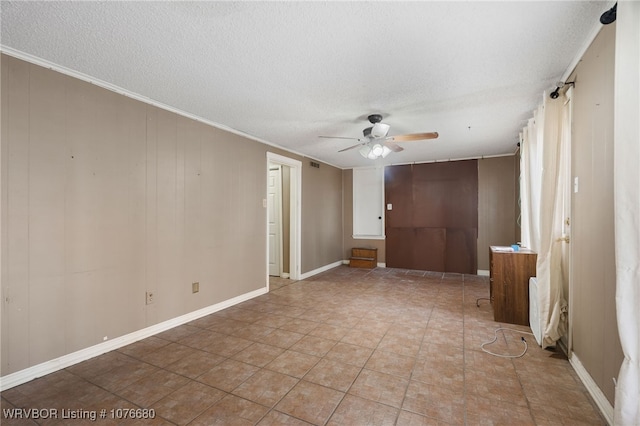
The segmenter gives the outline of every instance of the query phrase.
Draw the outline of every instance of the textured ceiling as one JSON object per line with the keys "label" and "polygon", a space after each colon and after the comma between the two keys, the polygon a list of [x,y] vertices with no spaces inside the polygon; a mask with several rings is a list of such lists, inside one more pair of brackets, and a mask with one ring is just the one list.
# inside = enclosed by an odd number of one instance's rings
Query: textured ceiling
{"label": "textured ceiling", "polygon": [[318,138],[319,134],[360,138],[370,113],[380,113],[391,127],[389,135],[435,131],[441,135],[437,140],[400,143],[406,150],[389,155],[383,163],[392,164],[507,154],[515,151],[519,133],[546,90],[554,88],[600,26],[599,16],[613,5],[611,1],[391,2],[32,2],[1,1],[1,42],[4,52],[18,56],[32,57],[66,68],[255,138],[344,168],[372,164],[353,150],[337,153],[357,141]]}

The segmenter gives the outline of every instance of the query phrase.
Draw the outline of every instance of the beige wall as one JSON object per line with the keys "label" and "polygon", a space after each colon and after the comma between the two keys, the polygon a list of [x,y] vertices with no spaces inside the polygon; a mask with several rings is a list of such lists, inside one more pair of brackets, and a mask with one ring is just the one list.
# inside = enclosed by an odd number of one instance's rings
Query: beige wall
{"label": "beige wall", "polygon": [[571,232],[572,290],[569,302],[570,315],[573,332],[573,351],[608,399],[613,405],[614,397],[613,378],[617,376],[623,358],[618,335],[615,305],[614,217],[613,206],[613,149],[615,24],[604,26],[578,65],[570,80],[575,81],[573,105],[572,175],[579,178],[579,191],[572,196],[572,228]]}
{"label": "beige wall", "polygon": [[342,260],[342,238],[343,232],[342,207],[342,170],[320,163],[320,168],[311,167],[309,159],[302,162],[302,259],[301,272],[305,273]]}
{"label": "beige wall", "polygon": [[[1,372],[3,376],[102,342],[105,336],[112,339],[255,290],[266,288],[266,212],[262,200],[266,198],[267,150],[299,160],[304,159],[58,73],[3,55],[2,66],[2,360]],[[303,166],[302,235],[302,273],[341,259],[342,171],[323,164],[320,173]],[[145,305],[145,295],[149,291],[154,293],[154,304]],[[191,283],[200,282],[200,293],[192,294]]]}
{"label": "beige wall", "polygon": [[516,156],[505,156],[478,160],[478,269],[486,271],[490,270],[489,259],[489,245],[510,245],[518,242],[515,233],[517,215],[516,182]]}

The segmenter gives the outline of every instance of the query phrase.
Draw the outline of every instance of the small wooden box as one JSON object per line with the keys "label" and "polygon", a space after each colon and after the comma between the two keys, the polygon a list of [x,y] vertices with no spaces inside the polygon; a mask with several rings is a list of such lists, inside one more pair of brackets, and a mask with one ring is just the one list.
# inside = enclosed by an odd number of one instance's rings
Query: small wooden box
{"label": "small wooden box", "polygon": [[352,248],[352,253],[350,259],[349,266],[356,268],[367,268],[371,269],[377,267],[377,248]]}

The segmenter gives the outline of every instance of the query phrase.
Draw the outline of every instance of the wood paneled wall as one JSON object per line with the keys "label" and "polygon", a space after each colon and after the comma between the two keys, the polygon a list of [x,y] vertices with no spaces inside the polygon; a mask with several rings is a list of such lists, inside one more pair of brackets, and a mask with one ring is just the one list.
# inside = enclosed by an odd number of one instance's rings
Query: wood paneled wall
{"label": "wood paneled wall", "polygon": [[477,272],[478,192],[478,168],[476,160],[392,166],[385,168],[385,201],[392,206],[392,210],[386,210],[386,262],[388,267],[473,274]]}
{"label": "wood paneled wall", "polygon": [[[103,342],[217,303],[266,287],[266,200],[267,150],[305,162],[303,158],[161,109],[65,75],[2,54],[2,150],[1,185],[2,227],[2,310],[1,372],[3,376]],[[342,259],[342,170],[323,164],[320,170],[303,167],[302,244],[302,274]],[[154,292],[154,304],[145,304],[145,292]],[[200,282],[200,293],[191,293],[191,283]]]}
{"label": "wood paneled wall", "polygon": [[572,175],[579,179],[578,192],[572,194],[571,277],[572,288],[569,294],[569,310],[570,326],[573,330],[572,349],[595,382],[613,405],[615,393],[613,378],[617,377],[623,357],[618,335],[615,301],[616,289],[613,192],[614,106],[615,23],[603,27],[579,63],[569,81],[575,81],[573,101]]}
{"label": "wood paneled wall", "polygon": [[[2,375],[10,373],[114,338],[266,286],[264,267],[245,268],[246,258],[265,261],[265,211],[261,204],[266,192],[266,151],[263,145],[26,62],[2,56],[2,132],[3,292]],[[154,303],[145,305],[145,292],[154,293]],[[200,282],[200,293],[191,293],[191,282]]]}
{"label": "wood paneled wall", "polygon": [[303,256],[301,268],[304,273],[342,260],[342,237],[343,233],[342,204],[343,200],[342,191],[342,170],[321,163],[320,168],[311,167],[308,161],[304,161],[302,167],[302,223],[303,227],[302,236],[302,244]]}
{"label": "wood paneled wall", "polygon": [[501,246],[515,244],[518,240],[516,236],[517,218],[519,211],[517,199],[517,189],[518,183],[516,171],[519,157],[513,156],[500,157],[483,159],[478,161],[478,195],[479,199],[478,208],[479,223],[478,228],[478,270],[489,271],[489,246],[494,245]]}

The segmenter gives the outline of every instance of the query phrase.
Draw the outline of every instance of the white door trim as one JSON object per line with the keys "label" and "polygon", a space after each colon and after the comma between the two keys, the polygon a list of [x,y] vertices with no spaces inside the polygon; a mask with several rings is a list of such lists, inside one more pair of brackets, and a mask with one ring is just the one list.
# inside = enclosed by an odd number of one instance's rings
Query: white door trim
{"label": "white door trim", "polygon": [[[300,279],[301,251],[301,202],[302,198],[301,193],[301,184],[302,162],[297,160],[267,151],[266,175],[268,180],[269,163],[284,165],[290,167],[290,260],[289,258],[290,279],[295,280]],[[265,275],[268,289],[269,282],[268,267],[268,223],[267,212],[265,208],[266,255],[265,260]],[[265,200],[267,195],[268,182],[265,188]]]}

